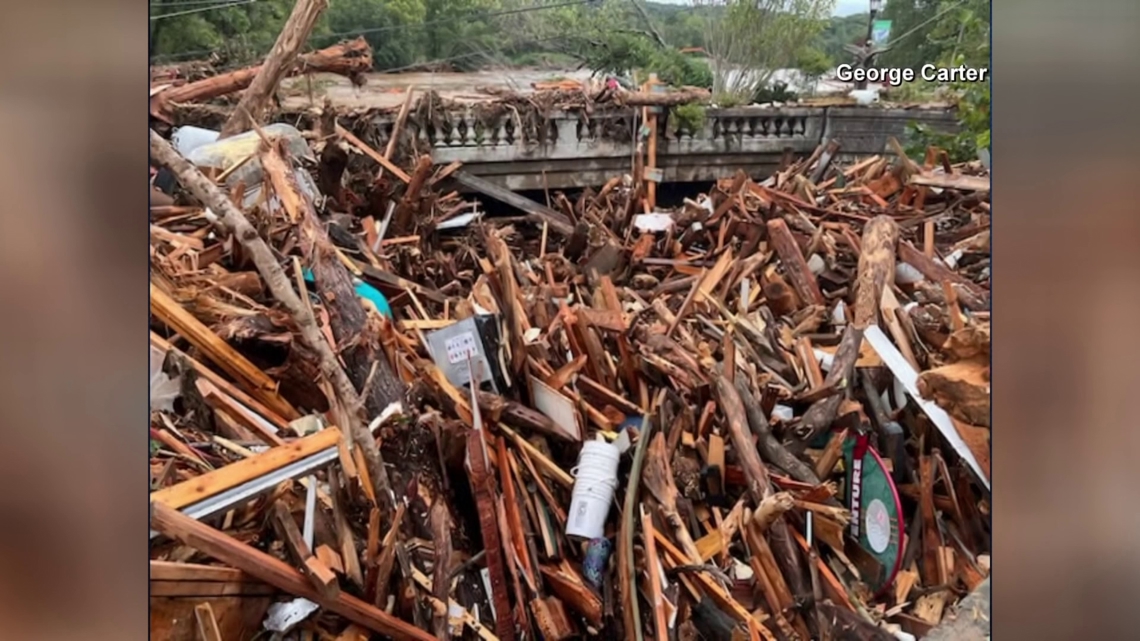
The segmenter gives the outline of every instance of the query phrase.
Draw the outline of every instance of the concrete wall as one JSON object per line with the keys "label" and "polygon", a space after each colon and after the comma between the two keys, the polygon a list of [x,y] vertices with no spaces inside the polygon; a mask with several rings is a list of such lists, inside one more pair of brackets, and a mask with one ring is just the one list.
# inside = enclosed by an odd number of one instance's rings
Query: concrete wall
{"label": "concrete wall", "polygon": [[[892,136],[905,143],[907,123],[915,121],[948,131],[956,126],[953,114],[944,110],[909,110],[866,107],[764,108],[707,109],[705,123],[697,130],[689,130],[663,112],[659,116],[657,163],[665,182],[711,181],[742,169],[759,179],[775,171],[786,149],[798,156],[809,155],[821,142],[834,138],[841,142],[841,160],[890,152],[887,142]],[[466,170],[514,190],[599,186],[614,176],[630,171],[635,144],[634,110],[627,109],[588,115],[582,112],[553,112],[547,120],[525,122],[514,112],[504,112],[492,117],[471,112],[452,112],[430,124],[407,123],[409,129],[424,145],[430,144],[435,163],[463,162]],[[389,120],[378,120],[381,131],[391,131]]]}

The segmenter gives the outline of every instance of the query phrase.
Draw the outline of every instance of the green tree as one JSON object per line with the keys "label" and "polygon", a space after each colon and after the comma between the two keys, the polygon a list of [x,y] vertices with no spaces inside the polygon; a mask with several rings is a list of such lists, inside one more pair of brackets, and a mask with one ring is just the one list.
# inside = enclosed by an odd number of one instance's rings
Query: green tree
{"label": "green tree", "polygon": [[705,50],[709,53],[714,78],[713,91],[715,100],[732,103],[745,102],[767,85],[776,70],[793,66],[799,53],[822,32],[835,0],[694,0],[694,5],[703,9]]}
{"label": "green tree", "polygon": [[[944,66],[988,67],[990,58],[990,13],[988,0],[968,0],[957,3],[946,2],[942,9],[931,15],[929,28],[924,27],[924,38],[920,41],[928,47],[924,51],[937,51],[939,56],[930,62]],[[956,104],[960,131],[953,135],[942,134],[919,126],[913,127],[910,152],[917,156],[922,154],[926,146],[933,145],[945,149],[955,162],[970,160],[976,157],[979,150],[990,147],[990,82],[952,83],[937,89]],[[905,47],[906,38],[898,43]]]}
{"label": "green tree", "polygon": [[154,0],[151,6],[151,35],[154,52],[159,55],[174,55],[205,50],[220,50],[234,62],[245,62],[264,54],[275,41],[294,4],[293,0],[265,0],[232,6],[188,5],[170,0]]}
{"label": "green tree", "polygon": [[829,19],[821,32],[817,37],[814,46],[824,53],[836,64],[850,59],[851,54],[846,51],[845,46],[851,44],[861,44],[866,38],[869,15],[864,13],[845,16],[834,16]]}
{"label": "green tree", "polygon": [[806,82],[810,85],[811,93],[814,93],[821,77],[833,68],[834,63],[830,57],[822,51],[814,46],[810,46],[801,50],[797,57],[795,66]]}

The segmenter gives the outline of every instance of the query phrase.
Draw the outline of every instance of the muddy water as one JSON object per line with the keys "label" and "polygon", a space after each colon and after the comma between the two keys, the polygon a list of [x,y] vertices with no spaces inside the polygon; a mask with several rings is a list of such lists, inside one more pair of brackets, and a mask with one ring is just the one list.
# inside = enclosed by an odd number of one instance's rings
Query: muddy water
{"label": "muddy water", "polygon": [[562,79],[585,80],[590,77],[590,71],[568,70],[513,69],[509,70],[485,70],[467,73],[406,73],[392,74],[370,73],[364,86],[356,89],[346,78],[332,74],[314,74],[312,81],[312,105],[308,91],[309,83],[305,77],[293,78],[283,83],[283,102],[286,109],[302,109],[323,104],[326,95],[335,105],[353,108],[371,108],[398,107],[403,101],[408,87],[413,86],[417,95],[428,90],[433,90],[443,97],[452,100],[475,102],[492,99],[490,94],[479,92],[480,88],[508,89],[521,93],[533,92],[532,83],[545,82]]}

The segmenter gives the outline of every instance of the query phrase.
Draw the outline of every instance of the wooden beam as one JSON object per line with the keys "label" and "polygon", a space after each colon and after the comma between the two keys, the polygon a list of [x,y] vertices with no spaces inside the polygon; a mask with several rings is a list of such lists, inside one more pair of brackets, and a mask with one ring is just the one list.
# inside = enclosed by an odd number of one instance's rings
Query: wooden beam
{"label": "wooden beam", "polygon": [[380,154],[349,131],[338,124],[335,127],[336,133],[367,156],[380,164],[382,168],[389,171],[406,184],[410,182],[411,177],[398,166],[393,163],[385,156]]}
{"label": "wooden beam", "polygon": [[182,514],[175,509],[159,503],[153,503],[151,526],[163,534],[247,573],[288,593],[312,600],[323,607],[371,630],[398,640],[434,641],[434,637],[391,615],[343,592],[334,600],[327,599],[317,591],[301,573],[276,558],[242,543],[238,540]]}
{"label": "wooden beam", "polygon": [[523,211],[540,225],[545,222],[552,229],[567,237],[571,236],[574,230],[573,226],[567,217],[563,214],[479,177],[473,175],[461,170],[454,173],[452,177],[460,184]]}
{"label": "wooden beam", "polygon": [[309,436],[230,464],[218,469],[150,494],[151,503],[159,503],[176,510],[194,504],[328,448],[335,446],[342,434],[336,427],[330,427]]}

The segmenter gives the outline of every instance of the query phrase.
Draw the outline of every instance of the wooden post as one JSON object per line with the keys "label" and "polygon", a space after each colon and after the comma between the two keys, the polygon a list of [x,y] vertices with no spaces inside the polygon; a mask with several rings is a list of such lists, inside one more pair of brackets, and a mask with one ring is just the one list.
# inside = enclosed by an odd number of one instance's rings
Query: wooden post
{"label": "wooden post", "polygon": [[292,12],[281,31],[269,55],[235,109],[222,128],[220,138],[224,138],[246,131],[254,125],[262,123],[266,106],[282,78],[293,68],[300,50],[307,40],[316,22],[328,5],[328,0],[297,0]]}
{"label": "wooden post", "polygon": [[767,222],[769,240],[781,259],[786,275],[803,303],[818,305],[825,305],[826,303],[814,274],[810,270],[799,246],[792,235],[786,222],[782,219],[777,218]]}

